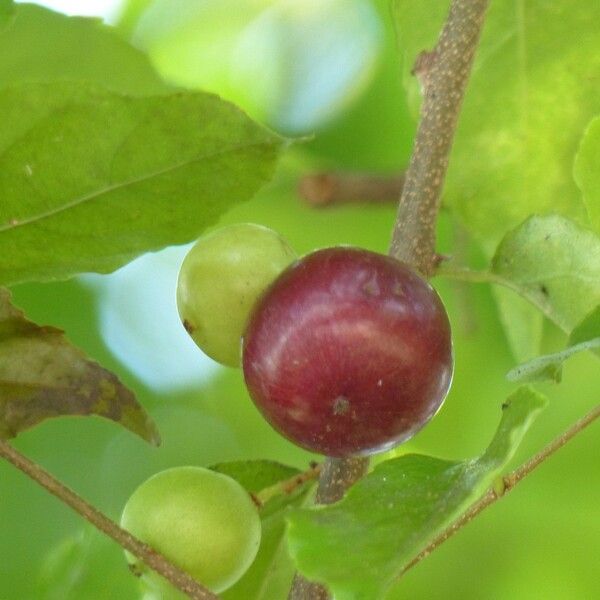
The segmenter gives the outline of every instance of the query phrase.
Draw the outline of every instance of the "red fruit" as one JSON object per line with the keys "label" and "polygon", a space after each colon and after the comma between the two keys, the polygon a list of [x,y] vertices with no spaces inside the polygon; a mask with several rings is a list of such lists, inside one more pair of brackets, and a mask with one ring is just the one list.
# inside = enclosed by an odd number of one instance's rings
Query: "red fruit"
{"label": "red fruit", "polygon": [[382,452],[409,438],[425,425],[440,407],[450,386],[453,364],[450,325],[442,302],[432,287],[405,264],[389,257],[361,249],[339,247],[317,251],[303,258],[284,271],[260,299],[255,307],[244,336],[243,367],[247,387],[255,403],[270,424],[288,439],[309,450],[337,457]]}

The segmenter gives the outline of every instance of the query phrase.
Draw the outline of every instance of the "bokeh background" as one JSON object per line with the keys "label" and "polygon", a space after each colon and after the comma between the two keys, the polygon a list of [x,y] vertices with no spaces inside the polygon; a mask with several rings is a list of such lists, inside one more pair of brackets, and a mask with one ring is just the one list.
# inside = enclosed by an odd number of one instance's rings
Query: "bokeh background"
{"label": "bokeh background", "polygon": [[[385,252],[395,214],[395,205],[367,205],[312,209],[300,200],[295,188],[300,173],[329,168],[394,173],[408,162],[415,125],[407,109],[387,0],[291,1],[287,2],[227,0],[212,2],[131,0],[125,8],[120,0],[55,0],[41,3],[68,14],[96,15],[120,26],[122,33],[147,52],[160,73],[173,84],[212,90],[241,105],[250,115],[291,136],[310,136],[282,161],[276,180],[253,199],[229,212],[220,223],[254,221],[276,229],[301,253],[341,242]],[[175,305],[175,279],[186,248],[177,247],[143,257],[110,276],[86,276],[64,283],[16,286],[13,299],[35,321],[62,327],[73,342],[117,374],[135,391],[162,431],[163,446],[153,449],[116,425],[96,418],[51,420],[17,438],[16,446],[117,520],[131,491],[152,473],[172,465],[205,465],[242,458],[269,458],[304,468],[311,457],[271,431],[248,400],[240,371],[218,366],[197,349],[180,326]],[[600,430],[593,426],[401,580],[387,598],[462,599],[586,600],[599,597],[600,563]],[[118,547],[86,526],[80,518],[7,464],[0,464],[0,600],[133,600],[142,597]],[[514,387],[503,376],[514,364],[489,286],[434,280],[453,321],[456,365],[453,389],[437,419],[398,452],[417,451],[450,458],[473,457],[484,449],[498,422],[501,403]],[[562,385],[540,385],[552,401],[523,444],[515,463],[533,453],[599,401],[600,379],[597,358],[581,354],[566,364]],[[472,264],[483,264],[482,256],[446,210],[440,218],[439,243],[441,252],[460,253]],[[543,348],[554,351],[564,341],[560,333],[546,324]],[[280,600],[267,591],[262,600]],[[199,15],[198,4],[212,5]]]}

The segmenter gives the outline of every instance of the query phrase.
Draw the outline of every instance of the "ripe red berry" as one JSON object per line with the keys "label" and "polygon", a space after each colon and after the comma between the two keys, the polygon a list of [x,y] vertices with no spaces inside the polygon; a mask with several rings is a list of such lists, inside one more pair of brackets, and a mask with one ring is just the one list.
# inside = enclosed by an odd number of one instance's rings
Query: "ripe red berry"
{"label": "ripe red berry", "polygon": [[269,423],[290,440],[309,450],[337,457],[381,452],[411,437],[428,422],[442,404],[450,385],[453,366],[450,326],[444,306],[434,289],[408,266],[392,258],[361,249],[339,247],[317,251],[303,258],[284,271],[260,299],[254,309],[244,336],[243,365],[245,379],[250,395]]}

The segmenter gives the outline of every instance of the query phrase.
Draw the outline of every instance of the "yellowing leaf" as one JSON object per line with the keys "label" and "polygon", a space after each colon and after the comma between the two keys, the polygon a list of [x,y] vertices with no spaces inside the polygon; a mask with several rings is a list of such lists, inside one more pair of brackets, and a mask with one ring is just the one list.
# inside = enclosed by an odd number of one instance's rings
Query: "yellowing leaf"
{"label": "yellowing leaf", "polygon": [[37,325],[26,319],[22,312],[11,304],[9,291],[0,287],[0,438],[10,438],[48,418],[71,415],[97,415],[116,421],[148,441],[157,444],[159,440],[159,435],[154,425],[130,391],[114,375],[86,357],[81,351],[69,343],[62,331],[53,327]]}

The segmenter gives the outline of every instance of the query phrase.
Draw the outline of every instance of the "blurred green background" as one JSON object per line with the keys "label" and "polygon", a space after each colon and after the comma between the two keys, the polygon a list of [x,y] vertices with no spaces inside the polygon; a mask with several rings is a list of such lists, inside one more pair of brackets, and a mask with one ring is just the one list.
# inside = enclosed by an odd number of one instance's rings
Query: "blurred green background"
{"label": "blurred green background", "polygon": [[[284,157],[275,181],[251,201],[229,212],[221,222],[258,222],[278,230],[300,253],[343,242],[386,252],[396,208],[393,204],[311,209],[299,199],[295,189],[300,173],[330,168],[394,173],[408,162],[415,125],[407,108],[387,1],[279,2],[278,10],[264,11],[271,1],[220,0],[200,15],[195,2],[132,0],[120,19],[122,33],[148,52],[161,74],[174,84],[211,89],[236,102],[256,118],[287,134],[312,136]],[[163,436],[163,447],[153,449],[113,424],[95,418],[54,420],[21,435],[14,444],[116,520],[131,491],[151,474],[166,467],[187,464],[205,465],[236,459],[265,457],[305,468],[311,457],[278,436],[265,424],[247,397],[239,371],[220,367],[199,353],[179,324],[174,301],[177,272],[186,248],[172,248],[141,258],[111,276],[86,276],[71,282],[14,287],[14,300],[35,321],[63,327],[72,341],[127,382],[156,421]],[[388,598],[587,600],[598,597],[600,542],[600,436],[596,427],[583,433],[514,490],[404,577]],[[128,571],[120,548],[89,529],[71,511],[5,463],[0,464],[0,600],[133,600],[142,596]],[[503,376],[514,363],[489,287],[434,280],[453,321],[456,367],[453,389],[437,418],[400,451],[417,451],[452,458],[475,456],[487,445],[499,418],[501,403],[513,388]],[[599,401],[600,379],[597,358],[581,354],[566,364],[562,385],[540,385],[552,401],[521,448],[515,463],[525,459]],[[446,210],[440,218],[439,248],[442,253],[461,251],[472,264],[483,264],[482,256]],[[544,335],[544,350],[555,350],[564,342],[560,333],[547,324]],[[95,10],[110,9],[115,22],[118,6],[94,2]]]}

